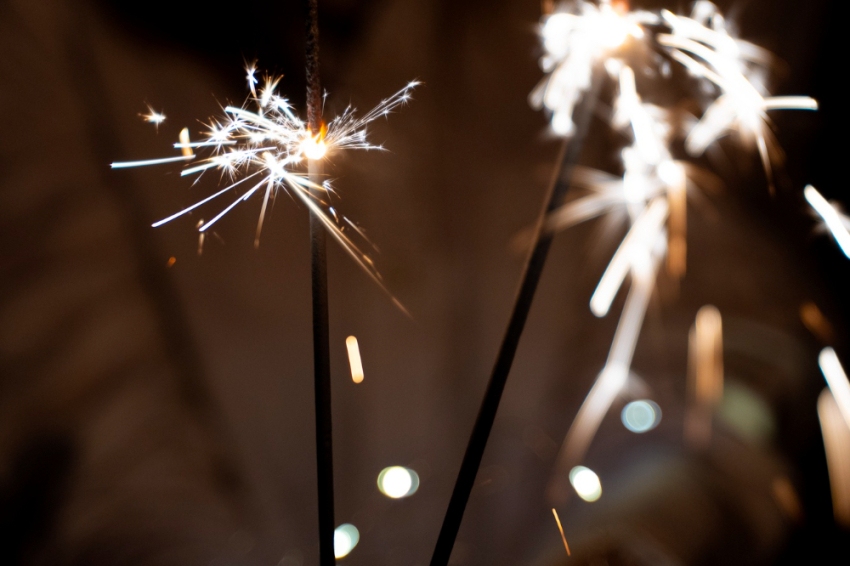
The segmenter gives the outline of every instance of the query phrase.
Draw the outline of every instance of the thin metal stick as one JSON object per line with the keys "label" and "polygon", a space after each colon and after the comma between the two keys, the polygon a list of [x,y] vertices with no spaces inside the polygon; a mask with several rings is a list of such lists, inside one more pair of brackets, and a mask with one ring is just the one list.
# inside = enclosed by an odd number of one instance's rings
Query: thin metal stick
{"label": "thin metal stick", "polygon": [[[335,562],[333,538],[335,525],[334,513],[332,427],[330,355],[326,247],[326,232],[322,222],[312,213],[310,219],[314,370],[314,385],[316,437],[319,537],[319,566],[333,566]],[[322,116],[321,91],[319,69],[319,48],[317,0],[307,0],[306,55],[307,109],[308,125],[314,135],[321,130]],[[311,160],[309,168],[310,181],[321,186],[322,169],[320,162]]]}
{"label": "thin metal stick", "polygon": [[545,221],[550,213],[562,205],[571,182],[573,171],[579,159],[595,108],[604,73],[597,67],[594,72],[591,88],[575,111],[576,134],[564,143],[550,188],[547,202],[538,220],[535,239],[517,294],[513,310],[467,447],[431,561],[431,566],[447,566],[463,516],[486,446],[504,389],[546,260],[553,238],[553,233],[545,227]]}

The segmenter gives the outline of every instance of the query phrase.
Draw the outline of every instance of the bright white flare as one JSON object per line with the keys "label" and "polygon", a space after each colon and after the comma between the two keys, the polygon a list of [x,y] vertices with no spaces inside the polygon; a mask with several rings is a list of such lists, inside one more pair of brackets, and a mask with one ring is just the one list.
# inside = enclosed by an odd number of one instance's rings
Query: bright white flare
{"label": "bright white flare", "polygon": [[584,501],[591,502],[597,501],[602,496],[602,488],[600,480],[597,474],[590,469],[584,466],[576,466],[571,470],[569,475],[570,481],[577,493]]}
{"label": "bright white flare", "polygon": [[540,34],[545,52],[540,61],[540,67],[549,75],[535,88],[530,97],[531,106],[552,111],[552,129],[557,135],[570,136],[574,131],[573,111],[580,98],[590,87],[592,68],[599,60],[622,46],[629,37],[642,38],[644,33],[638,23],[649,18],[656,19],[645,12],[622,13],[607,0],[602,0],[597,4],[580,0],[573,3],[561,3],[553,14],[546,16],[540,28]]}
{"label": "bright white flare", "polygon": [[838,210],[836,205],[827,201],[812,185],[808,185],[804,190],[804,196],[814,210],[823,220],[827,229],[829,230],[836,242],[846,256],[850,258],[850,217],[843,214]]}
{"label": "bright white flare", "polygon": [[[412,90],[420,83],[413,81],[360,118],[350,105],[317,133],[311,132],[306,123],[296,115],[287,99],[278,95],[276,89],[279,79],[266,76],[261,86],[254,67],[247,69],[247,81],[254,109],[226,105],[223,117],[211,120],[204,138],[198,142],[190,142],[187,129],[181,132],[179,143],[173,144],[183,155],[168,158],[112,163],[114,169],[187,161],[194,162],[182,170],[181,176],[200,175],[214,168],[232,181],[227,187],[152,225],[157,227],[186,214],[215,199],[239,188],[240,195],[209,221],[200,224],[198,230],[203,233],[211,228],[232,209],[255,194],[263,195],[257,230],[258,239],[270,200],[282,189],[303,203],[324,225],[350,256],[380,285],[380,278],[371,260],[345,233],[330,205],[330,197],[333,191],[328,182],[317,184],[309,179],[308,161],[321,159],[338,150],[352,149],[367,150],[383,150],[382,146],[372,144],[367,137],[367,125],[376,119],[387,115],[410,100]],[[165,117],[152,111],[145,119],[156,123]],[[209,151],[206,157],[196,155],[192,149]]]}
{"label": "bright white flare", "polygon": [[835,352],[832,348],[828,347],[822,350],[819,356],[819,364],[822,372],[833,395],[843,417],[850,428],[850,383],[846,374]]}

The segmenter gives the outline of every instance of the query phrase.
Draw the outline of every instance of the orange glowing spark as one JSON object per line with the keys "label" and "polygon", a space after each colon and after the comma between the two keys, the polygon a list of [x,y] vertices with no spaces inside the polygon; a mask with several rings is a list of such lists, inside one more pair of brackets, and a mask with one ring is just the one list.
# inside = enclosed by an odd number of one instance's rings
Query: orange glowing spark
{"label": "orange glowing spark", "polygon": [[844,418],[835,398],[829,389],[824,389],[819,397],[817,407],[824,443],[832,496],[834,515],[836,522],[846,527],[850,527],[850,452],[846,449],[850,444],[850,428]]}
{"label": "orange glowing spark", "polygon": [[172,267],[176,262],[176,257],[172,256],[168,259],[167,263],[167,267]]}
{"label": "orange glowing spark", "polygon": [[355,336],[349,336],[346,340],[346,344],[348,355],[353,383],[361,383],[364,379],[364,374],[358,342]]}
{"label": "orange glowing spark", "polygon": [[555,508],[552,508],[552,512],[553,514],[559,531],[568,557],[571,556],[571,552],[560,520],[557,512]]}
{"label": "orange glowing spark", "polygon": [[710,440],[713,412],[723,396],[723,365],[722,320],[720,313],[716,307],[708,305],[701,308],[691,329],[689,337],[689,359],[688,378],[689,406],[685,419],[685,438],[692,446],[705,447]]}
{"label": "orange glowing spark", "polygon": [[807,329],[824,343],[829,343],[833,342],[834,332],[831,324],[815,303],[811,301],[807,301],[800,307],[800,316],[801,320]]}

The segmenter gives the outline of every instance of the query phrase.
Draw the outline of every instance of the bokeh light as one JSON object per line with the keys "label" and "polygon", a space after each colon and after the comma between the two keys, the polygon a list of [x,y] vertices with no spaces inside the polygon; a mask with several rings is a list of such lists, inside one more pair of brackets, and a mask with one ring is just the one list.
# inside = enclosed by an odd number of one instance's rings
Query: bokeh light
{"label": "bokeh light", "polygon": [[601,497],[602,491],[601,483],[597,474],[588,468],[583,466],[576,466],[570,472],[569,476],[570,482],[578,494],[584,501],[591,502],[597,501]]}
{"label": "bokeh light", "polygon": [[637,400],[627,404],[624,408],[621,414],[621,419],[623,424],[629,431],[637,433],[643,433],[654,429],[659,423],[661,419],[661,411],[659,406],[651,400]]}
{"label": "bokeh light", "polygon": [[352,524],[347,523],[338,526],[334,532],[334,554],[337,559],[345,557],[355,548],[359,541],[360,535],[358,529]]}
{"label": "bokeh light", "polygon": [[414,494],[418,490],[419,484],[419,476],[414,470],[400,466],[392,466],[386,468],[379,473],[377,482],[379,490],[388,497],[395,499],[407,497]]}

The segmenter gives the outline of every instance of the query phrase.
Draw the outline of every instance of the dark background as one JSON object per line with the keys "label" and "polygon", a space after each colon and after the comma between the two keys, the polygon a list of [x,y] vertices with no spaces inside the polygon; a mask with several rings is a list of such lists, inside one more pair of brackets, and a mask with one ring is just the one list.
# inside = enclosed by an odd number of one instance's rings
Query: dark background
{"label": "dark background", "polygon": [[[199,257],[194,224],[216,206],[154,230],[149,224],[197,200],[216,185],[211,175],[195,187],[169,167],[112,172],[107,163],[167,155],[182,126],[196,131],[227,102],[242,103],[246,61],[283,77],[280,88],[299,107],[304,100],[302,4],[248,0],[220,8],[204,1],[4,0],[0,2],[0,271],[0,561],[11,564],[316,564],[316,537],[307,213],[283,194],[276,201],[257,251],[252,244],[259,201],[242,204],[220,223]],[[362,538],[346,564],[427,564],[508,312],[523,261],[508,245],[538,212],[559,144],[547,135],[545,116],[528,108],[527,95],[540,78],[535,30],[541,7],[528,1],[320,0],[321,62],[329,116],[351,103],[364,111],[414,78],[424,81],[409,107],[372,127],[372,137],[391,151],[335,156],[329,169],[341,196],[340,210],[363,226],[381,251],[376,261],[388,287],[413,314],[405,317],[337,247],[329,249],[337,521],[357,524]],[[834,524],[815,401],[824,385],[815,360],[823,344],[800,324],[801,303],[814,300],[834,326],[830,344],[849,361],[845,326],[850,265],[829,238],[819,234],[800,194],[806,182],[845,203],[846,104],[837,85],[842,76],[838,1],[752,0],[721,5],[745,37],[777,53],[777,94],[808,94],[820,100],[821,112],[776,114],[778,136],[789,157],[772,198],[754,155],[725,142],[705,160],[725,183],[690,205],[689,274],[679,289],[662,280],[645,322],[633,366],[665,413],[659,429],[640,437],[624,431],[615,405],[586,458],[603,480],[604,498],[592,505],[574,499],[558,507],[578,564],[747,564],[838,563],[848,536]],[[562,438],[604,360],[625,294],[604,320],[592,317],[586,303],[622,232],[588,223],[557,237],[462,528],[452,563],[473,565],[566,563],[545,492]],[[715,304],[724,316],[727,387],[766,409],[767,425],[749,437],[732,419],[719,422],[711,450],[693,454],[681,443],[688,329],[702,304]],[[423,482],[413,498],[391,502],[374,487],[379,470],[394,463],[416,469]],[[584,154],[587,165],[611,165],[612,148],[625,142],[597,121]],[[343,339],[352,333],[360,339],[367,379],[358,386],[349,380]],[[802,504],[802,515],[784,512],[770,491],[777,477],[788,477]],[[138,119],[148,103],[169,117],[158,129]],[[686,4],[640,3],[685,12]]]}

